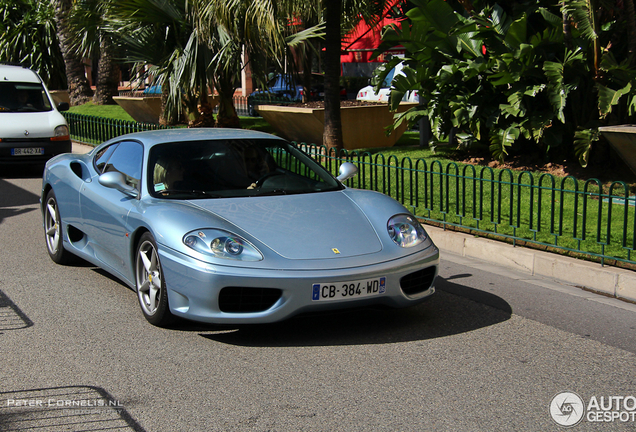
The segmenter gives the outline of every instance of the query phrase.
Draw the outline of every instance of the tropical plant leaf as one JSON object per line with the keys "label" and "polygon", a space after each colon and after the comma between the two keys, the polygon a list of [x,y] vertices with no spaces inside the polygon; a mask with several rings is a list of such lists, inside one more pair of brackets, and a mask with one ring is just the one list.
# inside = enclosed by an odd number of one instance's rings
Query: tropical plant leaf
{"label": "tropical plant leaf", "polygon": [[537,10],[545,20],[549,24],[554,27],[561,28],[562,30],[563,23],[563,19],[562,15],[557,15],[551,12],[545,7],[541,7]]}
{"label": "tropical plant leaf", "polygon": [[562,5],[562,11],[574,21],[578,30],[580,31],[583,37],[589,40],[594,40],[598,39],[598,34],[596,33],[594,15],[590,8],[591,0],[563,0]]}
{"label": "tropical plant leaf", "polygon": [[507,45],[513,49],[520,47],[523,44],[527,43],[527,19],[525,15],[520,18],[516,20],[509,25],[508,30],[505,35],[505,41]]}
{"label": "tropical plant leaf", "polygon": [[631,117],[632,116],[636,113],[636,95],[629,95],[627,105],[628,109],[628,113]]}
{"label": "tropical plant leaf", "polygon": [[632,88],[631,82],[621,89],[617,90],[613,90],[597,82],[596,86],[598,93],[598,103],[600,115],[603,117],[607,116],[612,111],[612,107],[618,104],[623,96],[629,94]]}
{"label": "tropical plant leaf", "polygon": [[566,88],[563,84],[563,75],[564,71],[563,64],[556,62],[546,61],[543,65],[543,69],[547,78],[549,83],[548,88],[548,97],[551,105],[555,111],[556,117],[563,123],[565,123],[565,119],[564,110],[566,105],[567,97]]}
{"label": "tropical plant leaf", "polygon": [[575,132],[574,137],[574,151],[577,158],[579,162],[582,167],[587,167],[590,153],[593,143],[599,140],[599,129],[586,129],[584,130],[580,130]]}
{"label": "tropical plant leaf", "polygon": [[517,124],[515,124],[505,129],[493,130],[490,139],[491,144],[490,147],[490,151],[494,158],[502,162],[508,153],[507,148],[511,146],[520,136],[520,130]]}
{"label": "tropical plant leaf", "polygon": [[470,33],[462,33],[456,35],[461,47],[462,52],[467,52],[473,57],[483,57],[482,48],[482,42],[474,37],[476,33],[472,32]]}

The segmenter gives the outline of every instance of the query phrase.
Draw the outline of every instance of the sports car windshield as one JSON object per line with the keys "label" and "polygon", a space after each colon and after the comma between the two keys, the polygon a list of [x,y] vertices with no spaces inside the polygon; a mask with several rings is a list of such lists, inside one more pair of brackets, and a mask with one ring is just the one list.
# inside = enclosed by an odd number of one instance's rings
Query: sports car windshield
{"label": "sports car windshield", "polygon": [[262,139],[230,139],[218,140],[168,143],[153,146],[149,155],[148,172],[149,189],[152,196],[170,199],[197,199],[231,197],[243,197],[313,193],[338,190],[343,186],[328,172],[304,153],[285,141]]}

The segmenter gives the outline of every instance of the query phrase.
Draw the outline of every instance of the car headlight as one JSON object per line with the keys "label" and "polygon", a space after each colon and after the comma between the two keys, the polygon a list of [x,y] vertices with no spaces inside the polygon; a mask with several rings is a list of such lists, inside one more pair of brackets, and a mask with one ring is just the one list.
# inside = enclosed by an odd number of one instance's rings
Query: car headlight
{"label": "car headlight", "polygon": [[221,230],[205,229],[190,232],[184,236],[183,241],[185,245],[198,252],[212,257],[244,261],[259,261],[263,259],[262,255],[255,246],[239,236]]}
{"label": "car headlight", "polygon": [[399,214],[390,218],[387,224],[387,231],[392,240],[398,245],[405,248],[413,247],[423,242],[427,239],[427,233],[416,218],[410,215],[404,214]]}
{"label": "car headlight", "polygon": [[55,128],[53,137],[51,137],[51,141],[57,141],[66,140],[70,139],[69,134],[69,130],[68,126],[64,125],[60,125]]}

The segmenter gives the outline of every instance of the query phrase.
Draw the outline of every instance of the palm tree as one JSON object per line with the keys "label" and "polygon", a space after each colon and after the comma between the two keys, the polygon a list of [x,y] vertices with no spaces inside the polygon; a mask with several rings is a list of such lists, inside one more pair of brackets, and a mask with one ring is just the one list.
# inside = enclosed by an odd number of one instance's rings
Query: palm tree
{"label": "palm tree", "polygon": [[66,89],[66,76],[64,72],[64,60],[60,51],[55,22],[55,10],[52,3],[34,0],[0,0],[0,61],[27,65],[37,71],[49,89]]}
{"label": "palm tree", "polygon": [[144,65],[146,74],[155,78],[157,83],[161,85],[164,96],[164,112],[162,122],[173,122],[183,110],[191,121],[197,117],[197,105],[205,106],[207,102],[209,87],[213,81],[210,66],[214,54],[209,48],[204,37],[196,27],[198,17],[197,10],[191,0],[119,0],[110,17],[112,26],[118,28],[119,39],[126,52],[127,61]]}
{"label": "palm tree", "polygon": [[321,25],[311,26],[301,31],[294,30],[290,24],[290,18],[293,13],[292,3],[285,1],[259,0],[247,0],[231,2],[220,0],[200,1],[200,25],[201,33],[207,35],[209,47],[215,52],[212,68],[214,72],[214,85],[220,97],[219,113],[217,119],[220,126],[238,126],[238,118],[234,109],[232,98],[234,91],[238,86],[238,72],[243,65],[242,54],[248,59],[253,76],[261,83],[265,81],[267,66],[273,64],[279,70],[283,70],[285,59],[294,59],[291,50],[322,36],[322,29]]}
{"label": "palm tree", "polygon": [[[323,143],[329,148],[342,148],[342,138],[340,112],[340,56],[342,32],[351,29],[361,19],[373,24],[384,7],[385,1],[370,2],[363,0],[325,0],[312,2],[291,0],[275,2],[271,0],[248,0],[229,2],[221,0],[211,0],[202,10],[208,25],[220,24],[226,27],[229,33],[243,44],[252,55],[248,56],[252,64],[252,70],[258,75],[266,69],[254,68],[254,59],[262,58],[263,52],[271,59],[279,61],[289,47],[304,46],[306,55],[311,52],[310,43],[318,37],[322,37],[323,21],[325,24],[325,35],[324,39],[325,55],[325,125]],[[291,19],[301,20],[307,29],[296,34],[286,34]],[[305,74],[311,73],[310,66],[304,66]],[[304,79],[305,87],[308,80]]]}
{"label": "palm tree", "polygon": [[623,0],[625,7],[624,17],[627,22],[628,34],[628,47],[630,62],[630,66],[634,66],[636,63],[636,11],[633,0]]}
{"label": "palm tree", "polygon": [[323,0],[323,4],[325,8],[326,35],[325,38],[325,64],[324,68],[325,72],[325,112],[323,138],[323,144],[329,149],[334,149],[338,150],[343,148],[342,125],[340,111],[339,78],[340,77],[341,29],[342,0]]}
{"label": "palm tree", "polygon": [[387,2],[383,0],[370,2],[362,0],[322,0],[322,5],[324,9],[325,29],[325,54],[324,58],[325,84],[325,115],[323,137],[323,145],[329,149],[339,150],[343,148],[340,109],[340,89],[339,80],[341,68],[341,63],[340,59],[342,34],[352,29],[361,19],[370,25],[376,25]]}
{"label": "palm tree", "polygon": [[113,96],[118,95],[119,69],[115,61],[115,47],[113,41],[113,32],[108,22],[108,14],[113,5],[112,1],[96,0],[79,0],[74,3],[74,7],[69,15],[69,26],[74,39],[72,49],[80,56],[88,58],[98,57],[96,88],[94,102],[99,105],[114,104]]}
{"label": "palm tree", "polygon": [[55,0],[55,19],[57,26],[60,50],[64,59],[66,75],[70,101],[72,105],[80,105],[85,103],[91,99],[92,92],[84,71],[84,66],[80,57],[72,50],[72,33],[68,21],[69,16],[72,6],[72,0]]}

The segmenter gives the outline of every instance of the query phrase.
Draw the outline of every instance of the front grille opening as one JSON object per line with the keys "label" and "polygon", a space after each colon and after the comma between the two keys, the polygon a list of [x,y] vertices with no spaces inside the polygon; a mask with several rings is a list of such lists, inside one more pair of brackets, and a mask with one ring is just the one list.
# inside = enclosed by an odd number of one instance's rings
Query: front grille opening
{"label": "front grille opening", "polygon": [[432,266],[407,275],[401,278],[400,283],[402,291],[407,295],[414,295],[428,290],[431,286],[434,280],[436,272],[436,267]]}
{"label": "front grille opening", "polygon": [[268,288],[229,287],[228,287],[224,287],[219,294],[219,307],[222,312],[233,313],[245,313],[262,312],[272,307],[280,298],[282,294],[282,290],[278,289]]}

